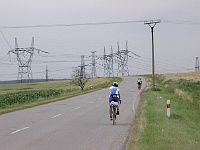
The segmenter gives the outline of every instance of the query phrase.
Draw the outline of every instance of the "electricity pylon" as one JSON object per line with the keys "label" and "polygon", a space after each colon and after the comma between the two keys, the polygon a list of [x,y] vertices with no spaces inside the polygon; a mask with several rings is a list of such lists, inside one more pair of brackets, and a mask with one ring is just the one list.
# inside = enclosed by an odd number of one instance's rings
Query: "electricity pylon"
{"label": "electricity pylon", "polygon": [[92,68],[91,77],[93,78],[97,77],[96,70],[96,66],[95,63],[96,65],[95,56],[95,52],[97,51],[92,51]]}
{"label": "electricity pylon", "polygon": [[106,55],[105,46],[104,48],[104,57],[103,55],[104,63],[104,76],[105,76],[109,77],[114,76],[113,69],[113,51],[111,46],[111,53],[108,55]]}
{"label": "electricity pylon", "polygon": [[123,75],[124,77],[126,72],[128,76],[129,75],[128,64],[128,52],[129,54],[128,48],[128,44],[126,41],[126,49],[124,50],[120,50],[119,45],[119,43],[117,43],[118,45],[117,57],[118,67],[117,71],[117,75],[118,77],[121,72],[122,77]]}
{"label": "electricity pylon", "polygon": [[31,65],[34,53],[36,50],[39,54],[39,52],[49,53],[44,51],[43,51],[39,49],[34,48],[34,37],[32,37],[32,40],[31,47],[25,48],[20,48],[18,47],[17,38],[15,38],[15,49],[12,50],[8,52],[10,54],[11,52],[15,54],[16,54],[19,68],[18,69],[18,73],[17,80],[22,83],[25,82],[31,82],[33,78],[31,67]]}

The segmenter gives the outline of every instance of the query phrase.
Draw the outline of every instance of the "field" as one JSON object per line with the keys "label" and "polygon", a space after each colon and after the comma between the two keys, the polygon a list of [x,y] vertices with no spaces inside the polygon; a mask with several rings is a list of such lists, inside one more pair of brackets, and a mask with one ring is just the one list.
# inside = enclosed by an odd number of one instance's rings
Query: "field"
{"label": "field", "polygon": [[190,72],[188,73],[181,73],[177,74],[179,73],[173,74],[165,74],[161,75],[164,76],[165,80],[163,81],[165,82],[169,80],[178,81],[180,79],[191,80],[196,81],[200,81],[200,73],[196,72]]}
{"label": "field", "polygon": [[[141,96],[141,100],[139,105],[139,109],[135,123],[127,145],[127,150],[153,150],[157,149],[168,150],[168,149],[173,150],[189,150],[187,149],[196,150],[200,150],[200,93],[199,95],[200,88],[200,73],[196,73],[171,74],[157,75],[156,80],[156,85],[157,91],[151,91],[151,84],[142,92]],[[166,100],[170,100],[170,105],[171,113],[170,117],[167,117]],[[150,75],[145,78],[151,83]]]}
{"label": "field", "polygon": [[72,84],[71,80],[64,80],[48,82],[29,83],[9,84],[1,84],[0,87],[0,114],[9,112],[17,110],[31,107],[56,101],[65,99],[71,97],[101,89],[109,86],[115,81],[119,82],[123,79],[119,78],[96,78],[94,79],[89,79],[85,86],[84,90],[81,90],[81,88]]}

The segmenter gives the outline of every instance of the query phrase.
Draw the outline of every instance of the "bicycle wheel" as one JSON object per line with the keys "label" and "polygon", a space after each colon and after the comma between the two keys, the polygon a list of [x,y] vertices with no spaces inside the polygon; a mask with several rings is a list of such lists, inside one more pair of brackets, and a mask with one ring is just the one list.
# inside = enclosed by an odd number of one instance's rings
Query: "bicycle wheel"
{"label": "bicycle wheel", "polygon": [[113,106],[113,125],[117,124],[116,123],[116,108],[117,107]]}

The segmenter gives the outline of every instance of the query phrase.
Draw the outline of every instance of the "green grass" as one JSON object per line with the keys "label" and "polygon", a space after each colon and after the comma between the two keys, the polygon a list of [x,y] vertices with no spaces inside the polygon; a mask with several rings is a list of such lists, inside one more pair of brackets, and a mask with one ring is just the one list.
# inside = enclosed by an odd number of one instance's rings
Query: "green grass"
{"label": "green grass", "polygon": [[[198,105],[196,105],[196,102],[185,99],[185,97],[175,94],[175,88],[180,88],[181,90],[185,90],[191,95],[195,95],[198,90],[199,85],[195,83],[184,80],[184,85],[182,81],[176,82],[171,81],[167,83],[167,87],[162,81],[157,80],[156,85],[161,91],[153,91],[149,88],[142,92],[141,99],[139,106],[139,110],[136,118],[134,127],[131,134],[127,147],[128,150],[162,150],[180,150],[198,150],[200,147],[200,110]],[[166,112],[166,100],[170,99],[171,105],[171,114],[170,118],[167,117]],[[195,89],[192,90],[186,85],[186,81],[190,86]]]}
{"label": "green grass", "polygon": [[64,90],[58,90],[48,89],[50,90],[45,90],[29,91],[21,91],[14,93],[9,93],[1,95],[0,96],[0,108],[6,108],[8,106],[16,104],[21,104],[30,102],[34,101],[38,99],[47,98],[54,96],[60,95],[60,94],[64,93]]}
{"label": "green grass", "polygon": [[0,95],[8,93],[14,93],[20,91],[25,91],[42,90],[47,90],[52,88],[53,89],[61,89],[69,91],[72,90],[77,90],[80,88],[76,86],[75,86],[70,83],[70,80],[62,80],[58,81],[45,82],[31,83],[26,83],[10,84],[0,84]]}
{"label": "green grass", "polygon": [[189,81],[181,79],[179,81],[178,88],[189,93],[190,93],[190,95],[192,98],[193,103],[199,106],[200,106],[200,81],[196,82],[192,81],[189,80]]}
{"label": "green grass", "polygon": [[[99,78],[91,79],[87,82],[85,87],[83,91],[81,88],[72,84],[70,80],[57,81],[49,82],[32,83],[14,84],[10,84],[0,85],[0,114],[1,114],[22,109],[28,108],[44,104],[61,100],[75,96],[98,90],[103,88],[108,87],[115,81],[117,82],[121,82],[123,78],[114,77],[116,78]],[[92,84],[92,89],[91,87]]]}

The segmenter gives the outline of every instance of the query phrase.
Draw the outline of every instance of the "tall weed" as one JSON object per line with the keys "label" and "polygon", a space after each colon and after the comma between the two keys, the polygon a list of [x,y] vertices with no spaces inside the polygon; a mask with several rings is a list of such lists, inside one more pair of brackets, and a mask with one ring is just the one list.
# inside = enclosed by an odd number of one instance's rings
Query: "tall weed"
{"label": "tall weed", "polygon": [[178,84],[177,85],[178,88],[184,91],[189,92],[193,99],[193,103],[198,106],[200,106],[200,92],[199,94],[200,88],[200,83],[199,81],[197,82],[192,81],[183,79],[180,79]]}

